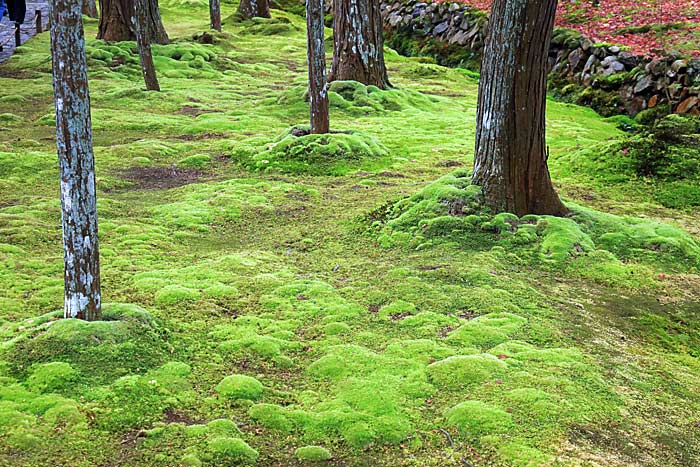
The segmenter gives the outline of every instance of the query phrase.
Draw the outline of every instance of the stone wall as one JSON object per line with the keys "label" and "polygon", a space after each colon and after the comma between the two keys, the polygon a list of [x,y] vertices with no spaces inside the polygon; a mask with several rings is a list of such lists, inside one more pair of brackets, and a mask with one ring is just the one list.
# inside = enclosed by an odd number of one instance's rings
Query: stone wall
{"label": "stone wall", "polygon": [[[561,98],[593,107],[604,115],[623,114],[634,116],[647,109],[700,115],[700,59],[684,59],[673,56],[652,60],[629,53],[622,47],[606,44],[597,44],[573,31],[556,29],[550,51],[550,89]],[[471,63],[478,64],[488,26],[488,19],[485,13],[459,3],[426,3],[414,0],[382,3],[382,12],[385,22],[388,43],[403,53],[428,53],[445,64],[456,65],[457,59],[448,60],[447,55],[454,57],[474,57]],[[412,48],[406,45],[409,40],[414,41]]]}

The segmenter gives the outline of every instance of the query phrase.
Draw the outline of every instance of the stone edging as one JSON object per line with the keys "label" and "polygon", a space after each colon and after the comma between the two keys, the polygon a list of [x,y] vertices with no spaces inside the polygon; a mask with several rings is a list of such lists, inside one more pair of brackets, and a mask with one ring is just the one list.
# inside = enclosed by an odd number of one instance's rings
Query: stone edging
{"label": "stone edging", "polygon": [[[606,44],[595,43],[575,31],[557,29],[554,35],[549,55],[551,71],[550,78],[551,89],[565,99],[593,107],[604,115],[623,114],[634,116],[647,109],[655,109],[695,115],[700,114],[700,59],[683,59],[675,55],[653,60],[629,53],[622,47]],[[432,55],[439,55],[455,48],[464,48],[464,56],[480,57],[488,26],[488,19],[485,13],[459,3],[427,3],[413,0],[382,3],[382,9],[388,41],[391,45],[393,36],[399,35],[425,44],[430,42],[430,47],[422,47]]]}

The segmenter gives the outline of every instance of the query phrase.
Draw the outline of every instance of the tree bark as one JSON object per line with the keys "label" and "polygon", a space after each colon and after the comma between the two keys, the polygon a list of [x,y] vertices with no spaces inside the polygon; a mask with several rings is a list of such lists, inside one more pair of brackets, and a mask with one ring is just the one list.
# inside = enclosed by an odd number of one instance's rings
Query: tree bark
{"label": "tree bark", "polygon": [[329,102],[327,92],[327,82],[325,56],[323,0],[307,0],[306,5],[307,31],[307,40],[309,71],[309,90],[311,134],[324,134],[329,132]]}
{"label": "tree bark", "polygon": [[147,24],[146,9],[146,0],[135,0],[134,16],[132,18],[132,24],[136,37],[136,41],[138,46],[142,71],[147,91],[160,91],[160,88],[156,73],[151,50],[151,47],[148,36],[143,32]]}
{"label": "tree bark", "polygon": [[237,12],[243,19],[250,19],[254,17],[271,18],[269,0],[241,0]]}
{"label": "tree bark", "polygon": [[383,23],[380,10],[380,0],[334,0],[333,5],[334,52],[329,81],[344,80],[351,80],[385,89],[391,86],[388,78],[383,51],[384,44],[383,33]]}
{"label": "tree bark", "polygon": [[[134,8],[135,0],[99,0],[101,14],[99,28],[97,38],[107,41],[136,41],[135,33],[131,22],[131,18],[134,14]],[[147,0],[147,28],[145,29],[150,43],[163,44],[167,44],[169,39],[163,25],[158,4],[158,0]]]}
{"label": "tree bark", "polygon": [[221,32],[222,29],[221,24],[220,0],[209,0],[210,16],[210,27],[215,30]]}
{"label": "tree bark", "polygon": [[82,14],[87,16],[91,18],[98,18],[98,12],[95,0],[84,0],[82,10]]}
{"label": "tree bark", "polygon": [[100,276],[97,213],[90,105],[84,35],[82,23],[82,3],[69,0],[54,0],[49,2],[51,26],[50,30],[56,117],[56,139],[59,164],[64,256],[64,278],[65,286],[64,317],[97,320],[101,318]]}
{"label": "tree bark", "polygon": [[485,46],[480,81],[473,183],[482,187],[486,203],[493,209],[500,212],[510,212],[518,215],[533,214],[566,215],[568,211],[553,188],[547,164],[548,152],[545,140],[545,123],[547,59],[554,21],[557,0],[495,0],[492,7],[489,32]]}

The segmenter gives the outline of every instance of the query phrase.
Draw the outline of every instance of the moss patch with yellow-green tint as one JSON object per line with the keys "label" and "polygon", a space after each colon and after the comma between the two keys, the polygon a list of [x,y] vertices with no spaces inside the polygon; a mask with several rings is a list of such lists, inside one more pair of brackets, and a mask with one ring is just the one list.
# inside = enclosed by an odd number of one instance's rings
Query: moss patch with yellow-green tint
{"label": "moss patch with yellow-green tint", "polygon": [[[226,20],[223,33],[209,31],[206,1],[166,0],[160,3],[172,44],[153,47],[162,93],[143,92],[135,43],[108,43],[94,39],[97,22],[85,19],[98,192],[104,321],[89,323],[59,319],[63,296],[61,237],[48,34],[29,40],[0,71],[0,260],[0,463],[22,466],[115,464],[149,467],[247,465],[507,466],[578,465],[595,456],[603,466],[677,467],[700,464],[697,452],[700,374],[698,328],[698,218],[683,206],[664,203],[638,179],[630,179],[615,151],[589,157],[589,148],[625,143],[617,124],[579,106],[548,102],[548,140],[555,183],[574,213],[572,217],[494,215],[481,208],[478,188],[469,183],[478,84],[473,74],[385,51],[393,88],[385,91],[350,81],[330,86],[332,135],[307,136],[298,125],[308,120],[305,20],[277,9],[270,20]],[[656,175],[652,182],[660,191],[695,182]],[[686,167],[670,152],[664,169]],[[235,5],[223,3],[224,18],[233,14]]]}

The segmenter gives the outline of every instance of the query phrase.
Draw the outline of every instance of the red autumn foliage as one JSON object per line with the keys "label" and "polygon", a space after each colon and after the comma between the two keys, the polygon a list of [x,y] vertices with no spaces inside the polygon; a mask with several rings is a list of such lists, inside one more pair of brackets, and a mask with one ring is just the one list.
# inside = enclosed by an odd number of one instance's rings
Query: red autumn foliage
{"label": "red autumn foliage", "polygon": [[[600,0],[599,6],[594,6],[593,0],[560,0],[558,8],[556,26],[577,30],[596,42],[605,42],[629,47],[630,52],[651,57],[656,57],[671,53],[700,57],[700,0]],[[489,11],[492,0],[457,0],[463,3],[479,9]]]}

